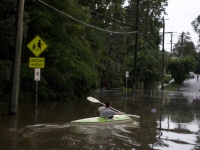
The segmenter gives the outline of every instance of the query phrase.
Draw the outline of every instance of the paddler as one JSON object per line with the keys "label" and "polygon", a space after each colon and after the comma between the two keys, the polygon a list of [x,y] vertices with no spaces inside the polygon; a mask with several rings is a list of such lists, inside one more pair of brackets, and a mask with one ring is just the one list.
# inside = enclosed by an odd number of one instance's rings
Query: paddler
{"label": "paddler", "polygon": [[117,112],[113,111],[110,107],[111,107],[111,102],[107,102],[106,101],[105,106],[99,107],[98,110],[100,114],[100,117],[105,119],[109,119],[113,118],[114,115],[122,115],[126,114],[122,112]]}

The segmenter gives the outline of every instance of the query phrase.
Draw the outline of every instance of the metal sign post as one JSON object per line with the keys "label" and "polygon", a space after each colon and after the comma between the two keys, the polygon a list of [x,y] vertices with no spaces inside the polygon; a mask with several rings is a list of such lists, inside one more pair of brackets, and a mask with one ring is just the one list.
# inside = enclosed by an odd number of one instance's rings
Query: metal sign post
{"label": "metal sign post", "polygon": [[125,104],[125,114],[126,112],[126,107],[127,95],[127,80],[129,76],[129,71],[126,71],[126,91]]}
{"label": "metal sign post", "polygon": [[35,108],[39,107],[38,106],[38,81],[40,81],[40,68],[35,68],[34,79],[35,77],[36,84],[36,88],[35,95],[36,93],[35,100]]}

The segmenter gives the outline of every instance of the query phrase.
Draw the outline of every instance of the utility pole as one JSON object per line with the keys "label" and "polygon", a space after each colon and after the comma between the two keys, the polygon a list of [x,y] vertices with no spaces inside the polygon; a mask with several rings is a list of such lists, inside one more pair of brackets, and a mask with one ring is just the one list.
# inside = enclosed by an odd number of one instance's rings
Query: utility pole
{"label": "utility pole", "polygon": [[181,37],[181,49],[182,53],[180,57],[183,55],[183,42],[184,32],[182,32]]}
{"label": "utility pole", "polygon": [[172,41],[173,37],[173,33],[178,33],[176,32],[164,32],[166,33],[170,33],[171,34],[171,38],[170,43],[167,44],[171,44],[171,49],[170,50],[172,55],[172,49],[173,39]]}
{"label": "utility pole", "polygon": [[9,114],[16,114],[17,112],[18,105],[19,91],[20,72],[21,56],[22,47],[23,29],[23,22],[24,6],[25,0],[18,0],[17,3],[17,9],[16,26],[16,30],[15,47],[15,57],[13,67],[12,85],[12,87],[11,100],[9,108]]}
{"label": "utility pole", "polygon": [[171,35],[171,40],[170,41],[171,47],[170,51],[171,49],[171,53],[172,53],[172,49],[173,39],[172,41],[173,37],[173,33],[178,33],[176,32],[164,32],[166,33],[170,33]]}
{"label": "utility pole", "polygon": [[164,48],[164,43],[165,45],[164,41],[165,29],[165,20],[163,16],[163,36],[162,49],[162,81],[161,90],[164,90],[164,51],[165,53]]}
{"label": "utility pole", "polygon": [[173,41],[172,43],[173,33],[174,33],[176,32],[171,32],[171,42],[170,40],[171,44],[171,55],[172,53],[172,45]]}
{"label": "utility pole", "polygon": [[135,29],[136,33],[135,38],[135,46],[134,61],[134,67],[133,82],[133,92],[135,93],[136,88],[136,84],[137,78],[136,80],[137,75],[136,77],[137,71],[136,72],[137,68],[137,58],[138,44],[139,29],[139,0],[136,0],[136,24]]}

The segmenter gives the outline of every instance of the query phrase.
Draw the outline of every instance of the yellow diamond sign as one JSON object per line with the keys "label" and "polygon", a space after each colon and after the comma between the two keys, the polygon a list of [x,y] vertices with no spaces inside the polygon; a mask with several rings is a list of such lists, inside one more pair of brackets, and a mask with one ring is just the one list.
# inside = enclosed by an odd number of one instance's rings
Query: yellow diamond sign
{"label": "yellow diamond sign", "polygon": [[38,36],[36,36],[27,46],[32,53],[36,56],[38,57],[47,47],[47,44]]}

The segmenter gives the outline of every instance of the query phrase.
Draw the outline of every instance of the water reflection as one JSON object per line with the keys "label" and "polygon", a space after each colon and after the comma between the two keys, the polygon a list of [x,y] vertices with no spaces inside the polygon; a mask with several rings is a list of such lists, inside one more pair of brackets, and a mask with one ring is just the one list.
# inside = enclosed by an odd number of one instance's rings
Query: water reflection
{"label": "water reflection", "polygon": [[146,150],[150,149],[169,150],[175,150],[180,149],[184,150],[199,149],[200,145],[199,137],[200,133],[200,106],[199,93],[188,94],[184,92],[159,92],[144,91],[142,94],[139,90],[135,96],[129,95],[127,99],[125,99],[123,94],[115,92],[94,94],[93,96],[102,101],[102,102],[111,101],[113,107],[119,110],[124,111],[129,114],[140,115],[140,122],[134,121],[134,122],[122,125],[106,125],[80,126],[70,125],[69,122],[73,120],[98,116],[98,112],[97,110],[100,104],[92,103],[85,99],[77,100],[54,102],[43,102],[39,101],[39,108],[35,109],[33,100],[20,102],[19,112],[16,117],[12,116],[12,117],[6,115],[7,109],[7,103],[0,103],[0,149],[26,149],[41,150],[50,149],[61,149],[65,150],[72,149],[92,150],[107,149],[142,149]]}

